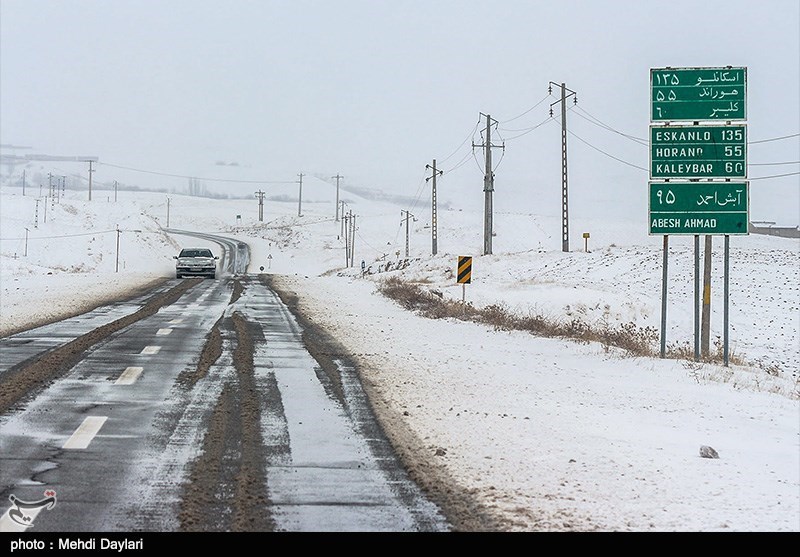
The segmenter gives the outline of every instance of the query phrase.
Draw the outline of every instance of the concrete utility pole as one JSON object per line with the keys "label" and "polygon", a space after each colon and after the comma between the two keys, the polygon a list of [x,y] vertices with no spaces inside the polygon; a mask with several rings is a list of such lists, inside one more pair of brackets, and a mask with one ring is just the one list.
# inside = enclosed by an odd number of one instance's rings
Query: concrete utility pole
{"label": "concrete utility pole", "polygon": [[[560,102],[561,106],[562,142],[562,252],[569,252],[568,196],[567,165],[567,137],[566,114],[566,99],[571,96],[574,96],[574,104],[577,104],[577,93],[567,88],[564,83],[560,83],[561,99],[550,104],[550,116],[553,115],[552,106]],[[552,86],[556,84],[557,88],[559,85],[551,81],[548,89],[548,93],[552,93]],[[565,93],[569,90],[569,94]]]}
{"label": "concrete utility pole", "polygon": [[350,218],[350,230],[351,228],[350,237],[350,251],[349,249],[350,259],[349,266],[353,267],[354,261],[354,248],[356,227],[355,223],[356,219],[356,215],[353,214],[351,209],[349,212]]}
{"label": "concrete utility pole", "polygon": [[[504,145],[493,145],[491,142],[491,123],[493,119],[486,113],[486,134],[485,143],[481,145],[475,145],[473,142],[473,149],[476,147],[483,147],[485,152],[485,169],[484,182],[485,204],[484,227],[484,247],[483,254],[487,255],[492,253],[493,217],[493,206],[494,174],[492,168],[491,148],[502,147],[504,150]],[[495,124],[498,121],[494,120]]]}
{"label": "concrete utility pole", "polygon": [[[344,178],[344,176],[342,176],[337,173],[337,174],[338,175],[331,177],[336,179],[336,219],[335,217],[336,222],[339,222],[339,183],[340,179]],[[344,216],[343,213],[342,216]]]}
{"label": "concrete utility pole", "polygon": [[29,230],[26,226],[25,229],[25,239],[24,252],[24,256],[27,257],[28,238],[29,232]]}
{"label": "concrete utility pole", "polygon": [[303,178],[304,174],[300,173],[299,175],[298,173],[299,179],[299,188],[298,209],[298,217],[303,216],[301,215],[302,197],[302,190]]}
{"label": "concrete utility pole", "polygon": [[343,211],[342,216],[342,221],[343,227],[342,232],[345,243],[346,263],[346,267],[349,267],[350,257],[349,227],[347,226],[349,218],[347,214],[346,216]]}
{"label": "concrete utility pole", "polygon": [[703,286],[702,309],[701,346],[701,353],[703,358],[708,358],[710,349],[710,321],[711,299],[711,275],[712,235],[705,235],[704,260]]}
{"label": "concrete utility pole", "polygon": [[22,193],[24,197],[25,195],[26,175],[26,170],[23,170],[22,187]]}
{"label": "concrete utility pole", "polygon": [[62,182],[61,197],[62,199],[65,195],[66,183],[67,176],[65,174],[64,176],[62,176],[63,180]]}
{"label": "concrete utility pole", "polygon": [[405,210],[401,210],[401,215],[405,214],[405,224],[406,228],[405,243],[405,257],[408,258],[409,256],[409,220],[413,218],[415,222],[416,219],[409,211]]}
{"label": "concrete utility pole", "polygon": [[34,228],[38,228],[39,216],[39,199],[36,199],[35,212],[35,219]]}
{"label": "concrete utility pole", "polygon": [[88,161],[89,165],[88,176],[89,191],[89,195],[88,198],[90,202],[92,198],[92,174],[93,174],[95,170],[93,168],[93,162],[94,161],[90,160]]}
{"label": "concrete utility pole", "polygon": [[345,230],[344,217],[345,213],[344,211],[345,203],[346,202],[342,201],[340,202],[341,206],[342,223],[341,228],[340,237],[344,237],[345,235]]}
{"label": "concrete utility pole", "polygon": [[259,221],[263,221],[263,203],[265,192],[260,190],[256,192],[255,191],[255,195],[259,200],[259,214],[258,219]]}
{"label": "concrete utility pole", "polygon": [[167,197],[167,203],[166,222],[167,228],[171,227],[170,226],[170,203],[171,199]]}
{"label": "concrete utility pole", "polygon": [[436,181],[437,175],[443,174],[443,171],[436,169],[436,159],[433,158],[432,165],[426,165],[426,169],[428,168],[432,169],[432,176],[425,179],[427,180],[432,180],[432,220],[431,224],[432,230],[432,255],[436,255],[438,250],[438,240],[437,217],[437,196]]}
{"label": "concrete utility pole", "polygon": [[117,197],[118,183],[116,179],[114,182],[114,201],[117,202]]}
{"label": "concrete utility pole", "polygon": [[120,232],[119,225],[116,225],[116,255],[115,272],[118,272],[119,264],[119,254],[120,236]]}

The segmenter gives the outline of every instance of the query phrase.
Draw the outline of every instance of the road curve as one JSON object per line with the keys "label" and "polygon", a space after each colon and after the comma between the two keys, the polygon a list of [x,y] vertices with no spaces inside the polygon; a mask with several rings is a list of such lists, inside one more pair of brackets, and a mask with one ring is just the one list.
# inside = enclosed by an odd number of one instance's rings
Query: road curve
{"label": "road curve", "polygon": [[198,238],[218,244],[222,251],[220,258],[220,269],[223,274],[238,276],[247,274],[250,261],[250,253],[249,246],[244,242],[223,236],[200,232],[174,229],[164,229],[165,233],[194,237]]}
{"label": "road curve", "polygon": [[[248,275],[249,249],[244,242],[208,234],[173,230],[220,244],[223,273],[219,280],[171,279],[155,293],[0,340],[4,363],[8,353],[15,358],[0,374],[4,387],[32,376],[40,379],[21,388],[0,411],[0,501],[12,501],[0,518],[0,531],[104,532],[109,531],[446,531],[452,529],[442,511],[410,480],[374,416],[355,369],[345,355],[326,356],[324,365],[308,352],[306,332],[262,275]],[[54,493],[54,506],[24,510],[15,501],[40,501],[46,493]]]}

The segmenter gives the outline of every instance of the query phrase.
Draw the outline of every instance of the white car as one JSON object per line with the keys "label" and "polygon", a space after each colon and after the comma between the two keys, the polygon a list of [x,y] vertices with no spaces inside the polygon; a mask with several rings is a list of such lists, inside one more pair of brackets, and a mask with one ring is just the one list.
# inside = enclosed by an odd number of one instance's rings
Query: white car
{"label": "white car", "polygon": [[214,256],[210,249],[206,248],[185,248],[173,259],[176,259],[176,278],[180,279],[189,276],[204,276],[212,279],[216,279],[216,269],[218,256]]}

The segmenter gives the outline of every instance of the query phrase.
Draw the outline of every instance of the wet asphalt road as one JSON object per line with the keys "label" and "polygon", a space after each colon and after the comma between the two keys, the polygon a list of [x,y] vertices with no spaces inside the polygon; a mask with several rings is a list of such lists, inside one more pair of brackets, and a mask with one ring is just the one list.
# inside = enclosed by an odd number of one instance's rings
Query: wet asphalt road
{"label": "wet asphalt road", "polygon": [[[246,275],[247,249],[243,243],[205,237],[222,243],[219,280],[196,280],[177,300],[93,343],[79,361],[0,415],[0,513],[0,531],[58,532],[211,531],[375,531],[408,532],[450,530],[440,510],[410,481],[373,416],[354,368],[343,358],[324,368],[307,351],[301,327],[275,293],[256,275]],[[140,308],[150,294],[0,340],[0,382],[10,381],[41,355]],[[53,496],[56,504],[25,508],[25,504],[45,500]],[[162,293],[182,282],[174,278],[158,288]]]}

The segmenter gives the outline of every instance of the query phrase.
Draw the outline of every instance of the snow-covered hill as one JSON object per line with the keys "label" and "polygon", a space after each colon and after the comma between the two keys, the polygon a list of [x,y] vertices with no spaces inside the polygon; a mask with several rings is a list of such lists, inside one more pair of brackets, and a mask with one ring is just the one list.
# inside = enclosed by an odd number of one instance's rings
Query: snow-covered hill
{"label": "snow-covered hill", "polygon": [[[174,277],[174,256],[187,238],[164,233],[163,228],[220,233],[246,241],[252,248],[250,272],[273,272],[282,286],[299,294],[301,306],[315,322],[335,333],[364,368],[365,381],[403,439],[485,501],[511,530],[800,530],[800,240],[753,235],[731,238],[730,348],[739,365],[725,366],[654,358],[629,358],[598,345],[539,338],[521,331],[498,331],[475,323],[420,318],[377,293],[377,285],[392,275],[460,301],[463,293],[454,276],[457,255],[473,255],[472,283],[465,288],[466,299],[478,308],[497,304],[512,313],[541,315],[553,320],[659,328],[661,315],[662,238],[647,236],[644,215],[631,215],[630,221],[573,217],[570,253],[561,252],[559,217],[515,212],[496,212],[492,255],[481,257],[483,214],[454,206],[439,211],[438,254],[431,257],[431,219],[427,200],[408,208],[340,192],[345,212],[356,215],[354,267],[345,267],[344,221],[336,221],[334,185],[315,178],[305,179],[301,217],[295,197],[265,200],[264,221],[259,221],[257,199],[222,200],[161,193],[120,191],[117,202],[105,195],[88,202],[85,192],[70,191],[44,213],[44,202],[15,188],[0,188],[0,335],[91,307],[153,281]],[[670,243],[667,341],[675,346],[693,343],[693,239],[673,237]],[[722,338],[722,240],[714,238],[711,338]],[[700,459],[697,449],[707,443],[720,453],[720,460]],[[411,210],[407,256],[404,210]]]}

